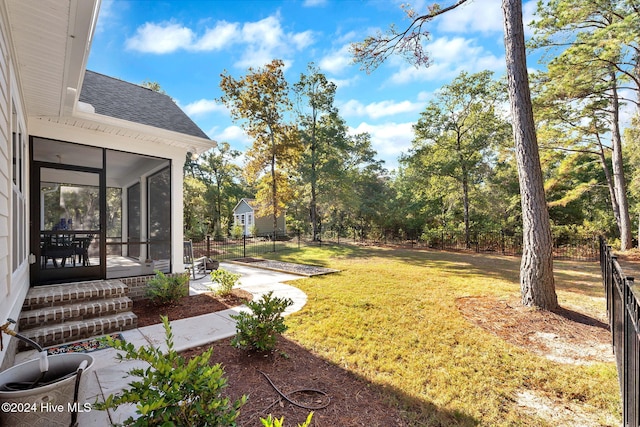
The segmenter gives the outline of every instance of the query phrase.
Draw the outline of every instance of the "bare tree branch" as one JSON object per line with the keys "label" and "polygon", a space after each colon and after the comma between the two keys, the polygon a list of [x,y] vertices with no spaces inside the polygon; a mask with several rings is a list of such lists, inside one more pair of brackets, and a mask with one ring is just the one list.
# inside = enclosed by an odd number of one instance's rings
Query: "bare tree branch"
{"label": "bare tree branch", "polygon": [[413,9],[405,9],[405,13],[413,21],[403,30],[399,32],[393,24],[386,33],[379,32],[373,36],[369,36],[362,42],[354,43],[349,47],[355,62],[361,64],[361,69],[369,73],[373,71],[379,66],[390,56],[396,53],[405,57],[408,61],[416,66],[429,65],[429,57],[424,53],[422,41],[428,39],[430,33],[423,29],[423,25],[434,18],[456,8],[468,0],[459,0],[452,5],[444,8],[437,4],[430,5],[428,14],[417,16]]}

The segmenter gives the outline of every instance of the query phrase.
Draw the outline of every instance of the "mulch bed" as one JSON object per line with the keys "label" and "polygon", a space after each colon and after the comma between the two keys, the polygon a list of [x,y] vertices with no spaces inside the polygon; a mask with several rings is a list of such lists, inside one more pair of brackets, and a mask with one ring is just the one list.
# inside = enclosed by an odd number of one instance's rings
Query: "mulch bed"
{"label": "mulch bed", "polygon": [[[244,395],[248,395],[248,402],[241,408],[238,426],[261,426],[260,418],[265,418],[270,414],[277,418],[284,417],[286,426],[295,426],[304,422],[310,410],[298,407],[281,398],[260,371],[268,375],[274,385],[287,395],[293,391],[301,389],[315,389],[326,393],[330,399],[328,406],[314,411],[312,426],[337,426],[346,427],[355,426],[380,427],[409,425],[401,418],[400,411],[388,404],[385,397],[388,391],[381,387],[370,383],[317,356],[308,350],[285,338],[280,336],[276,352],[265,354],[256,354],[231,347],[229,339],[215,342],[211,363],[222,363],[229,383],[225,392],[233,401]],[[327,397],[313,393],[308,394],[294,393],[288,396],[296,402],[312,406],[320,406],[327,401]],[[182,353],[187,357],[203,351],[209,347],[201,347]]]}
{"label": "mulch bed", "polygon": [[464,297],[456,301],[459,310],[467,320],[513,344],[542,356],[553,356],[568,363],[613,362],[610,342],[611,337],[608,325],[604,321],[570,309],[561,307],[551,312],[525,307],[516,299],[506,300],[490,297]]}
{"label": "mulch bed", "polygon": [[[402,419],[400,410],[386,402],[388,390],[371,383],[317,356],[308,350],[283,337],[278,337],[277,351],[265,354],[256,354],[231,347],[230,339],[221,340],[209,345],[185,351],[182,355],[189,357],[204,351],[210,346],[214,347],[211,363],[222,363],[228,383],[224,393],[234,401],[247,394],[249,401],[241,408],[238,427],[261,425],[260,418],[265,418],[270,414],[277,418],[284,417],[286,426],[293,426],[303,423],[311,410],[298,407],[281,398],[260,371],[264,372],[276,386],[293,400],[311,407],[317,407],[329,400],[328,406],[314,411],[312,426],[349,427],[353,426],[380,427],[394,426],[401,427],[409,425]],[[138,317],[139,326],[160,323],[160,315],[164,314],[173,320],[214,312],[242,304],[252,295],[243,290],[235,290],[231,298],[221,298],[209,293],[185,297],[175,304],[167,306],[155,306],[147,300],[135,301],[133,311]],[[291,392],[300,389],[315,389],[325,392],[327,396],[313,393],[305,394]]]}
{"label": "mulch bed", "polygon": [[134,301],[132,312],[138,317],[138,327],[161,323],[160,315],[166,315],[170,321],[197,316],[223,310],[241,305],[252,299],[252,295],[248,292],[240,289],[234,289],[231,295],[224,297],[217,296],[213,293],[205,293],[183,297],[176,302],[168,305],[157,305],[147,299]]}

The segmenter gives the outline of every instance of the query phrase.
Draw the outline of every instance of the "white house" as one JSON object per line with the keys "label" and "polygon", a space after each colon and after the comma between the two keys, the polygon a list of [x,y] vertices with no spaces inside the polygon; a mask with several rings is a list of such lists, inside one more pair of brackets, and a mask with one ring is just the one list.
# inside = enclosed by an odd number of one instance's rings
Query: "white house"
{"label": "white house", "polygon": [[[52,283],[65,283],[144,274],[153,268],[169,272],[182,272],[183,230],[182,170],[187,153],[200,154],[216,145],[180,109],[168,96],[116,79],[85,70],[101,0],[3,0],[0,4],[0,324],[8,318],[18,318],[25,297],[31,287]],[[12,356],[5,348],[0,354],[0,366],[10,365]],[[73,247],[62,245],[63,241],[74,241]]]}

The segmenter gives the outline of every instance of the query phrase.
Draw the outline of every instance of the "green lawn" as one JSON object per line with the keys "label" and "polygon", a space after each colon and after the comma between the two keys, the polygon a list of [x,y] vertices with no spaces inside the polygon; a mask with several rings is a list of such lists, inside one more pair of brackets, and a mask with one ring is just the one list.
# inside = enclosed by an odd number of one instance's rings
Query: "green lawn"
{"label": "green lawn", "polygon": [[[266,255],[272,259],[321,265],[341,270],[340,273],[295,281],[294,285],[308,293],[308,303],[303,310],[289,317],[287,336],[322,357],[385,389],[391,403],[402,408],[410,425],[431,425],[546,426],[555,423],[523,412],[514,400],[518,392],[531,390],[560,402],[570,404],[578,403],[597,420],[599,425],[620,424],[620,402],[615,365],[603,363],[589,366],[578,366],[555,363],[512,345],[466,321],[455,307],[456,298],[467,296],[496,295],[505,297],[519,294],[518,273],[519,259],[511,257],[440,252],[366,248],[345,245],[302,249]],[[597,263],[563,262],[554,263],[560,303],[602,319],[605,307]]]}

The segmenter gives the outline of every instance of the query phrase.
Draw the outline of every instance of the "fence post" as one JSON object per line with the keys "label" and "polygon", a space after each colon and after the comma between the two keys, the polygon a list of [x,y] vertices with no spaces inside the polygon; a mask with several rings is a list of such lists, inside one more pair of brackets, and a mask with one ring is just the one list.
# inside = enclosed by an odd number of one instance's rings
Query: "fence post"
{"label": "fence post", "polygon": [[210,258],[211,256],[211,237],[212,236],[208,235],[206,237],[206,254],[207,258]]}
{"label": "fence post", "polygon": [[246,258],[246,235],[243,234],[243,258]]}
{"label": "fence post", "polygon": [[272,243],[273,241],[273,251],[275,254],[276,250],[276,243],[277,235],[277,231],[274,231],[273,236]]}

